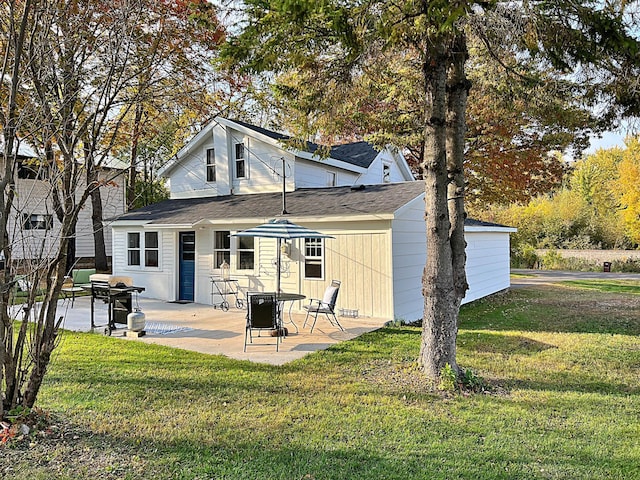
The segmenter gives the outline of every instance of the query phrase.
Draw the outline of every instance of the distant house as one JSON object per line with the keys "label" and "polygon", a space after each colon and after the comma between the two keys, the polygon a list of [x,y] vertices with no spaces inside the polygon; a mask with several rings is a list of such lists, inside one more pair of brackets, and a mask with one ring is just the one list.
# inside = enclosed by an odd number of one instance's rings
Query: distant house
{"label": "distant house", "polygon": [[[16,191],[12,211],[12,218],[9,224],[9,237],[12,243],[12,255],[15,260],[49,257],[58,244],[60,224],[54,211],[52,197],[49,166],[39,160],[37,154],[25,143],[21,142],[18,148],[16,158],[17,162],[15,174]],[[99,177],[104,183],[101,189],[103,213],[103,218],[109,218],[121,215],[125,211],[123,171],[116,165],[100,168]],[[93,225],[91,217],[91,200],[89,199],[79,215],[76,231],[76,257],[91,258],[95,256],[93,233]],[[104,228],[107,257],[111,255],[111,228]],[[0,169],[5,162],[0,154]]]}
{"label": "distant house", "polygon": [[[218,118],[195,137],[163,171],[171,190],[171,199],[123,215],[113,223],[114,274],[133,277],[135,283],[146,287],[145,295],[169,301],[184,300],[207,304],[217,303],[210,279],[221,275],[220,266],[224,260],[231,265],[231,273],[246,291],[275,291],[276,242],[271,239],[233,237],[232,233],[249,228],[282,215],[284,198],[288,220],[335,237],[331,239],[301,239],[286,245],[281,270],[281,289],[287,292],[301,292],[308,297],[319,298],[332,278],[343,281],[337,308],[358,311],[359,315],[389,319],[400,318],[412,320],[422,317],[421,278],[426,259],[426,241],[424,217],[424,184],[413,180],[408,166],[401,153],[390,148],[378,152],[369,144],[361,142],[333,147],[327,159],[313,156],[315,145],[309,143],[307,151],[291,150],[282,145],[283,135],[243,123]],[[464,301],[469,301],[509,287],[509,232],[514,230],[500,225],[469,221],[465,229],[468,245],[468,274],[471,287]],[[287,193],[283,197],[283,182]]]}

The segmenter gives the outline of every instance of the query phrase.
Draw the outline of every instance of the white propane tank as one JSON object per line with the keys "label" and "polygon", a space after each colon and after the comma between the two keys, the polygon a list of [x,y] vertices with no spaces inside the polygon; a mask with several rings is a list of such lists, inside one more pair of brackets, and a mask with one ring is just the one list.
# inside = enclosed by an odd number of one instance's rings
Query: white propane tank
{"label": "white propane tank", "polygon": [[145,314],[137,307],[134,312],[127,314],[127,322],[128,330],[135,332],[139,332],[144,330],[145,324]]}

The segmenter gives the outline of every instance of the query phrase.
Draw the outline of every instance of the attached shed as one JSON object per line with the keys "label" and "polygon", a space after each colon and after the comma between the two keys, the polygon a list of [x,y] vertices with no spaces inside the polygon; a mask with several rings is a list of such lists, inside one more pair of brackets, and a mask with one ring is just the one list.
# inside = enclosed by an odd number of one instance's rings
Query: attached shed
{"label": "attached shed", "polygon": [[[421,277],[426,260],[426,239],[424,219],[424,185],[419,181],[352,188],[346,187],[300,189],[286,194],[287,220],[335,237],[316,243],[299,240],[287,245],[281,268],[281,287],[283,291],[301,293],[310,298],[320,298],[331,278],[343,281],[337,305],[339,309],[357,310],[359,315],[387,319],[415,320],[422,317]],[[210,278],[220,276],[220,259],[228,260],[232,275],[245,291],[274,291],[275,285],[276,241],[256,238],[253,242],[245,244],[230,234],[266,222],[282,213],[282,195],[277,193],[173,199],[125,214],[113,223],[114,274],[132,276],[136,285],[146,286],[145,295],[169,301],[190,300],[205,304],[216,303]],[[509,287],[509,233],[516,230],[504,226],[470,221],[464,230],[468,244],[468,271],[470,289],[464,301],[470,301]]]}

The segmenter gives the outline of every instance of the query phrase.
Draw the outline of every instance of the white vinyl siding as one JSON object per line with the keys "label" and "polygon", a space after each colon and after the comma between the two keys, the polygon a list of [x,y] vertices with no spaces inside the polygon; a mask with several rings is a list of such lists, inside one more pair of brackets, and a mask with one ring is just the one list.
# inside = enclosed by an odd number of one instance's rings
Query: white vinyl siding
{"label": "white vinyl siding", "polygon": [[[175,289],[177,278],[174,274],[177,270],[177,236],[175,232],[169,231],[158,231],[159,268],[151,268],[131,267],[127,265],[127,235],[133,231],[132,227],[113,227],[113,247],[114,251],[113,262],[113,274],[131,277],[134,285],[144,287],[145,291],[139,294],[143,297],[162,299],[171,301],[177,298]],[[145,232],[142,228],[137,231],[143,236]]]}
{"label": "white vinyl siding", "polygon": [[498,232],[467,232],[465,236],[467,243],[467,258],[466,269],[468,281],[470,287],[462,303],[466,303],[510,287],[510,260],[509,235]]}
{"label": "white vinyl siding", "polygon": [[[42,255],[46,258],[54,255],[59,241],[60,224],[53,210],[51,199],[50,184],[46,181],[27,179],[16,179],[16,186],[17,193],[11,214],[12,219],[9,223],[9,235],[14,246],[12,253],[14,259],[27,258],[38,258]],[[102,170],[99,175],[103,183],[100,189],[104,219],[114,218],[124,212],[124,192],[123,177],[120,171],[113,170]],[[95,254],[91,200],[89,197],[78,216],[75,234],[76,257],[92,258]],[[22,227],[24,213],[48,216],[52,228],[48,230],[40,229],[25,231]],[[106,256],[112,256],[112,248],[111,227],[107,221],[103,221],[103,228]],[[75,195],[78,200],[85,186],[82,180]]]}

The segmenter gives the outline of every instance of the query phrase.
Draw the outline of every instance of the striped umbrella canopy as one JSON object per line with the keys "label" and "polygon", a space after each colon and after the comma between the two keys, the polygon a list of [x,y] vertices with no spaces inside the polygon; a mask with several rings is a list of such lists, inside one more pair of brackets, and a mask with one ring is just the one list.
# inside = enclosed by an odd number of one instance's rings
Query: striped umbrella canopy
{"label": "striped umbrella canopy", "polygon": [[281,252],[280,245],[282,240],[288,240],[302,238],[335,238],[332,236],[321,233],[296,224],[284,219],[273,219],[266,223],[232,234],[232,236],[245,237],[251,237],[272,238],[277,239],[277,260],[276,291],[280,293],[281,257]]}
{"label": "striped umbrella canopy", "polygon": [[334,238],[332,236],[318,232],[296,224],[284,219],[273,219],[266,223],[234,234],[234,236],[257,237],[281,239],[289,240],[299,238]]}

